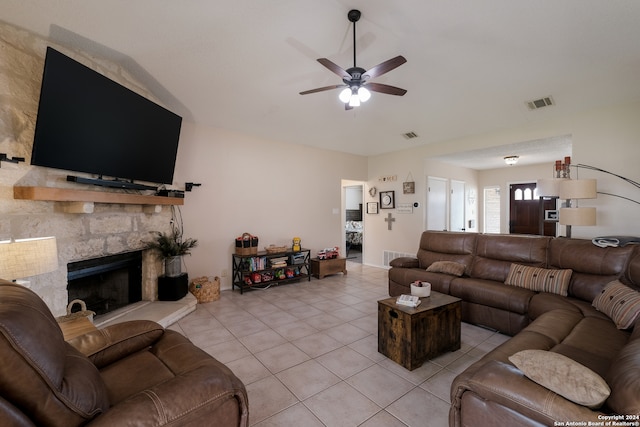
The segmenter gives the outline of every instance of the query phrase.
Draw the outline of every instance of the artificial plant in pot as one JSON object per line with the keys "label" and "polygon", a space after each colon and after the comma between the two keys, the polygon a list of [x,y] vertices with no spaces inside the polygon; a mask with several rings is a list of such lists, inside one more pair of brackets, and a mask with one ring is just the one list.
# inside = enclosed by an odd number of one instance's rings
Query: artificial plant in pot
{"label": "artificial plant in pot", "polygon": [[155,231],[153,240],[146,242],[149,249],[155,249],[159,251],[164,259],[165,267],[165,275],[169,277],[178,277],[181,273],[182,256],[190,254],[190,250],[198,245],[197,239],[189,238],[184,238],[181,229],[173,226],[171,232],[161,232]]}

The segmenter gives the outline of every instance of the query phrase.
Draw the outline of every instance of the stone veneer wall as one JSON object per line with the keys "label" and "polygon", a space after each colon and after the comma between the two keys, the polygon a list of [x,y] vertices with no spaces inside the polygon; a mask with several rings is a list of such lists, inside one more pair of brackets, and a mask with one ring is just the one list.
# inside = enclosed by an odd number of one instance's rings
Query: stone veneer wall
{"label": "stone veneer wall", "polygon": [[[84,188],[80,185],[66,182],[67,173],[46,168],[30,166],[30,157],[33,140],[46,47],[51,46],[82,63],[144,96],[157,102],[150,93],[118,65],[60,46],[34,34],[0,22],[0,153],[5,153],[10,157],[24,157],[27,161],[17,164],[0,162],[0,239],[57,236],[59,267],[57,271],[31,278],[31,289],[40,295],[56,316],[65,313],[67,302],[67,263],[92,258],[140,249],[144,247],[143,242],[153,230],[168,230],[172,210],[165,206],[160,213],[147,213],[141,205],[96,204],[92,214],[73,214],[64,212],[61,203],[43,201],[13,200],[13,185]],[[157,277],[161,272],[161,263],[155,252],[145,251],[143,255],[143,299],[156,300]],[[94,191],[119,191],[101,189],[96,187],[86,188]]]}

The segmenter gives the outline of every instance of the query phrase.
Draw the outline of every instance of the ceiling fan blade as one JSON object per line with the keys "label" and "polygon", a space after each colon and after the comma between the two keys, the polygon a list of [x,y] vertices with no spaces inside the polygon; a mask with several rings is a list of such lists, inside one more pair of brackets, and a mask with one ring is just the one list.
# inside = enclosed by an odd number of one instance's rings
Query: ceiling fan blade
{"label": "ceiling fan blade", "polygon": [[300,95],[304,95],[324,91],[330,90],[342,87],[346,87],[345,83],[340,85],[334,85],[323,87],[318,88],[305,91],[299,93]]}
{"label": "ceiling fan blade", "polygon": [[352,78],[350,74],[345,70],[339,66],[328,59],[326,58],[320,58],[316,60],[330,70],[342,78],[348,80],[349,82]]}
{"label": "ceiling fan blade", "polygon": [[364,87],[372,91],[387,94],[393,95],[402,96],[406,94],[407,90],[392,86],[378,83],[367,83]]}
{"label": "ceiling fan blade", "polygon": [[355,107],[350,106],[348,102],[346,103],[345,104],[345,111],[351,110]]}
{"label": "ceiling fan blade", "polygon": [[364,80],[376,77],[386,73],[394,69],[407,62],[407,61],[404,57],[400,55],[375,66],[367,71],[362,75],[362,79]]}

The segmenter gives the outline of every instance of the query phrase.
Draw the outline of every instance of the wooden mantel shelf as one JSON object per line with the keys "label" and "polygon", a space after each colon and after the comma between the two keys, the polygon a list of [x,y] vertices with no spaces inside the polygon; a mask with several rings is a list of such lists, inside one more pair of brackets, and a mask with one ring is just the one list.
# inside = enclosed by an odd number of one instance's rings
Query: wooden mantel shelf
{"label": "wooden mantel shelf", "polygon": [[65,202],[87,202],[121,204],[158,205],[183,205],[185,199],[181,198],[110,192],[106,192],[60,188],[25,186],[14,186],[14,199]]}

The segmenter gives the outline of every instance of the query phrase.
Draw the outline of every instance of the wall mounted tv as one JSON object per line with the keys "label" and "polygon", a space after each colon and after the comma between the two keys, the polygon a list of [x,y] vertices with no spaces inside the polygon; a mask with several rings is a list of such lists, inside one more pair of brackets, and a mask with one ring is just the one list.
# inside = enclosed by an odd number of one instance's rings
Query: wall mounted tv
{"label": "wall mounted tv", "polygon": [[155,188],[151,186],[133,184],[134,180],[160,184],[172,184],[182,118],[179,116],[48,46],[45,61],[31,161],[32,165],[42,166],[97,175],[97,179],[90,178],[68,177],[70,181],[86,182],[114,187]]}

